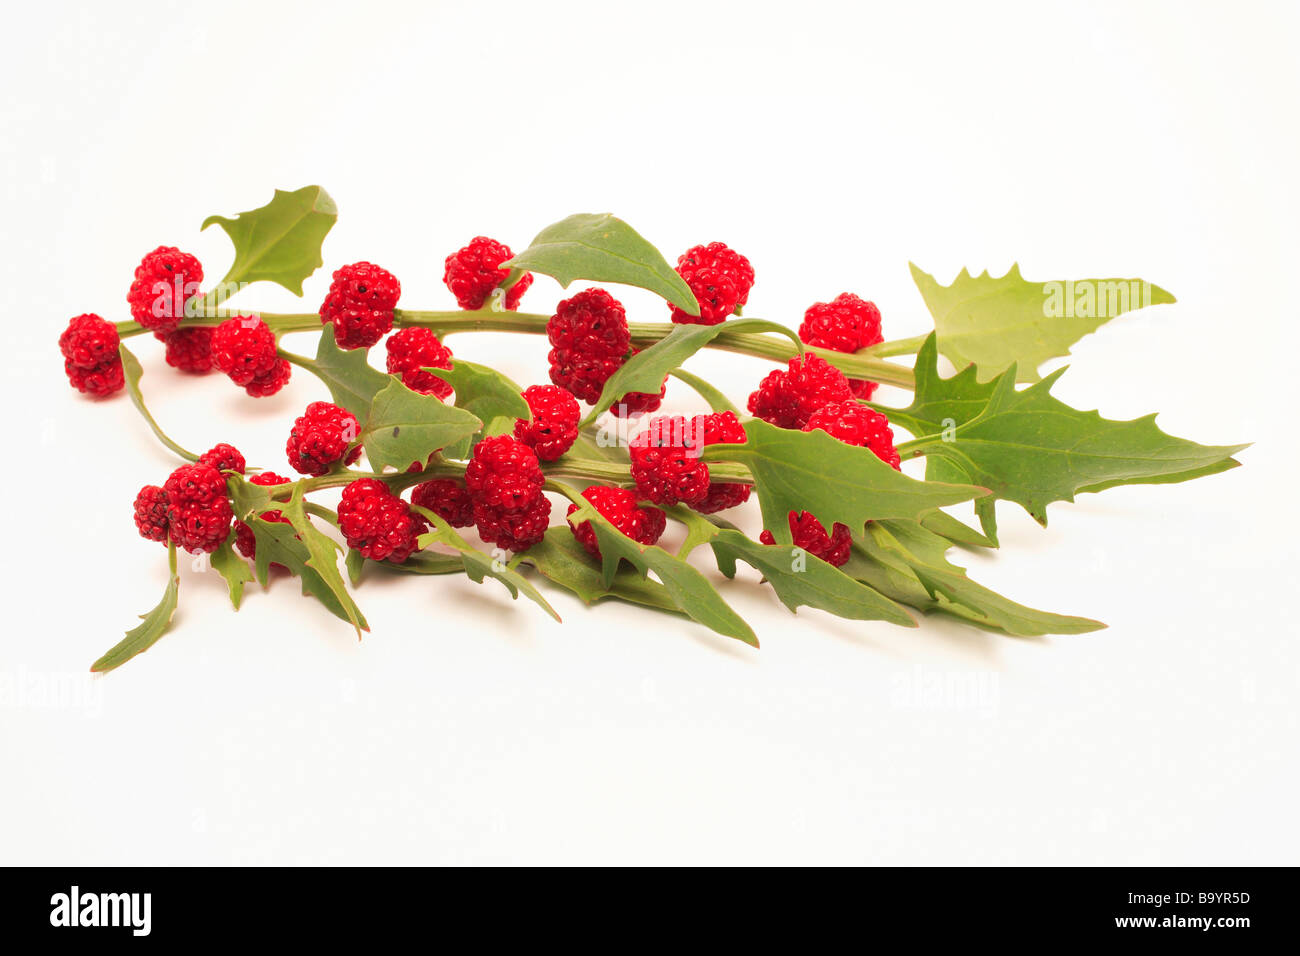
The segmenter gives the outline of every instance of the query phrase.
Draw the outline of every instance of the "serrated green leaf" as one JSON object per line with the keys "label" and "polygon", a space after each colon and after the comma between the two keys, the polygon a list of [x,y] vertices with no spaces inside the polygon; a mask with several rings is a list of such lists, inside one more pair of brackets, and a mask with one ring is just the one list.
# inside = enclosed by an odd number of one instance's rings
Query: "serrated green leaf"
{"label": "serrated green leaf", "polygon": [[[1041,524],[1047,524],[1046,506],[1053,501],[1072,501],[1077,493],[1102,490],[1122,484],[1165,483],[1216,473],[1238,464],[1231,457],[1248,445],[1205,446],[1166,434],[1154,424],[1155,414],[1129,421],[1104,420],[1097,411],[1079,411],[1054,398],[1049,391],[1066,369],[1060,369],[1030,387],[1016,391],[1014,367],[990,382],[984,407],[942,435],[928,437],[912,446],[927,456],[928,474],[949,479],[957,478],[987,487],[997,498],[1018,503]],[[918,356],[916,371],[918,387],[926,396],[926,407],[957,411],[959,407],[942,401],[946,394],[973,395],[968,372],[947,380],[939,379],[932,341],[928,341]],[[960,406],[961,413],[971,415],[974,403]]]}
{"label": "serrated green leaf", "polygon": [[619,567],[609,587],[604,586],[600,569],[567,527],[556,526],[548,530],[543,540],[517,557],[519,562],[530,566],[552,582],[572,592],[587,605],[610,598],[678,614],[682,613],[662,585],[640,575],[625,565]]}
{"label": "serrated green leaf", "polygon": [[204,220],[201,229],[217,223],[228,234],[235,247],[235,258],[223,281],[229,284],[265,280],[274,282],[301,297],[303,281],[322,265],[321,247],[325,237],[337,219],[337,208],[329,195],[320,186],[307,186],[292,192],[276,190],[273,199],[265,206],[238,214],[234,219],[213,215]]}
{"label": "serrated green leaf", "polygon": [[455,391],[454,405],[470,413],[486,424],[499,416],[514,420],[531,418],[531,412],[520,387],[508,377],[492,368],[460,359],[453,359],[452,369],[428,368],[424,370],[449,383]]}
{"label": "serrated green leaf", "polygon": [[480,551],[472,546],[448,523],[439,514],[413,504],[412,509],[428,519],[435,530],[420,536],[417,543],[422,550],[436,542],[451,547],[457,551],[465,573],[474,583],[482,583],[486,577],[491,577],[503,584],[515,600],[522,593],[545,611],[558,623],[562,619],[541,593],[524,577],[504,562]]}
{"label": "serrated green leaf", "polygon": [[907,627],[916,627],[916,622],[902,607],[870,586],[847,575],[839,569],[801,549],[780,545],[763,545],[737,531],[720,529],[710,542],[720,570],[729,578],[735,577],[737,561],[743,561],[761,573],[791,613],[804,605],[828,611],[842,618],[860,620],[881,620]]}
{"label": "serrated green leaf", "polygon": [[665,377],[724,331],[730,335],[776,332],[789,338],[802,350],[802,344],[795,333],[785,326],[762,319],[736,319],[715,325],[679,324],[665,337],[631,357],[606,381],[599,399],[583,421],[586,425],[614,405],[619,398],[631,392],[659,393]]}
{"label": "serrated green leaf", "polygon": [[423,466],[431,454],[479,431],[484,426],[482,421],[463,409],[445,404],[434,396],[417,393],[407,387],[398,379],[389,377],[389,384],[375,396],[364,422],[360,438],[371,466],[377,472],[390,465],[401,472],[417,461]]}
{"label": "serrated green leaf", "polygon": [[240,556],[235,553],[233,547],[234,531],[231,535],[210,557],[211,565],[223,578],[227,583],[230,600],[234,609],[238,610],[241,603],[244,585],[255,580],[247,562]]}
{"label": "serrated green leaf", "polygon": [[625,560],[644,576],[653,571],[677,607],[692,619],[718,633],[757,647],[758,641],[751,628],[726,602],[699,570],[659,547],[644,545],[628,537],[614,527],[586,499],[567,488],[565,492],[580,508],[567,518],[572,526],[590,520],[603,559],[601,574],[602,585],[607,588],[612,585],[617,575],[620,560]]}
{"label": "serrated green leaf", "polygon": [[158,605],[141,617],[141,624],[126,632],[126,637],[91,665],[91,672],[106,672],[120,666],[131,658],[153,646],[167,630],[178,605],[179,577],[177,571],[177,556],[174,544],[168,543],[169,578],[164,594]]}
{"label": "serrated green leaf", "polygon": [[1086,618],[1055,614],[1023,606],[969,579],[964,570],[945,560],[950,543],[914,522],[892,520],[870,523],[856,539],[850,559],[841,570],[900,602],[928,613],[943,613],[982,626],[1018,636],[1034,636],[1046,634],[1079,634],[1103,628],[1105,624]]}
{"label": "serrated green leaf", "polygon": [[1141,279],[1089,279],[1041,283],[1024,281],[1016,264],[1004,276],[996,278],[986,272],[974,277],[965,269],[946,287],[911,263],[911,273],[935,321],[939,350],[959,368],[973,363],[984,381],[1018,364],[1021,382],[1038,381],[1038,368],[1045,360],[1070,354],[1070,346],[1118,314],[1143,307],[1174,302],[1172,294]]}
{"label": "serrated green leaf", "polygon": [[552,276],[565,288],[574,280],[617,283],[646,289],[675,304],[691,315],[699,315],[699,306],[690,288],[656,248],[623,221],[609,214],[576,214],[542,229],[528,248],[504,264],[515,271],[529,271]]}
{"label": "serrated green leaf", "polygon": [[748,438],[745,444],[707,446],[700,457],[707,461],[735,461],[745,466],[753,475],[764,523],[779,544],[793,543],[787,517],[791,511],[810,511],[829,529],[836,521],[858,529],[868,520],[883,518],[917,518],[929,511],[987,494],[986,489],[965,485],[918,481],[888,466],[867,449],[848,445],[819,430],[805,432],[778,428],[756,418],[743,423]]}
{"label": "serrated green leaf", "polygon": [[[340,544],[317,529],[308,518],[304,506],[304,486],[300,482],[295,484],[291,498],[278,509],[294,531],[307,552],[305,566],[315,572],[332,593],[349,621],[355,628],[359,639],[363,630],[369,630],[365,619],[351,597],[338,567],[338,556],[345,550]],[[264,558],[259,547],[257,557],[259,569]]]}
{"label": "serrated green leaf", "polygon": [[333,323],[325,323],[322,328],[315,362],[304,362],[327,386],[335,404],[348,410],[360,421],[365,421],[375,396],[393,382],[394,378],[373,368],[368,362],[366,349],[342,350],[336,346]]}
{"label": "serrated green leaf", "polygon": [[[997,547],[996,540],[971,528],[963,522],[945,512],[937,510],[923,516],[920,521],[921,525],[928,530],[945,538],[954,544],[966,547],[993,548]],[[978,502],[989,499],[977,499]]]}
{"label": "serrated green leaf", "polygon": [[126,388],[133,404],[162,444],[180,457],[191,462],[197,461],[199,456],[185,449],[165,434],[146,407],[139,384],[143,374],[142,366],[132,352],[128,350],[124,344],[119,344],[119,352],[123,366]]}

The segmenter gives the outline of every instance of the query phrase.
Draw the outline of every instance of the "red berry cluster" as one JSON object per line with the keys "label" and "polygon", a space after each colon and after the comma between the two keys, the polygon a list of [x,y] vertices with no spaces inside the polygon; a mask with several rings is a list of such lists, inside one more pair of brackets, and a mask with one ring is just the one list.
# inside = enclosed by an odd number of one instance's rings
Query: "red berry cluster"
{"label": "red berry cluster", "polygon": [[243,456],[232,446],[220,444],[203,455],[196,463],[184,465],[173,471],[163,486],[145,486],[138,493],[134,502],[134,520],[140,536],[160,543],[169,539],[179,547],[194,553],[215,551],[229,536],[233,515],[223,470],[242,472],[245,466]]}
{"label": "red berry cluster", "polygon": [[522,395],[531,410],[531,419],[517,419],[514,429],[514,437],[533,449],[540,460],[553,461],[569,450],[577,439],[581,410],[577,400],[568,390],[556,385],[535,385],[524,390]]}
{"label": "red berry cluster", "polygon": [[452,351],[444,346],[433,331],[422,327],[410,327],[400,330],[386,340],[387,357],[386,366],[388,373],[400,376],[406,387],[422,394],[433,395],[445,402],[452,394],[453,388],[447,381],[425,370],[429,368],[451,369],[452,365]]}
{"label": "red berry cluster", "polygon": [[700,460],[700,453],[707,445],[744,443],[747,437],[741,424],[732,411],[685,418],[681,416],[665,416],[652,419],[645,430],[634,436],[629,445],[632,476],[639,492],[654,503],[667,506],[682,502],[704,513],[714,513],[747,501],[751,490],[744,484],[711,481],[708,464]]}
{"label": "red berry cluster", "polygon": [[474,514],[473,501],[463,481],[452,479],[434,479],[417,485],[412,491],[411,500],[413,504],[438,514],[453,527],[462,528],[474,525]]}
{"label": "red berry cluster", "polygon": [[[591,288],[560,302],[547,325],[548,338],[552,348],[549,355],[551,381],[590,405],[598,402],[606,382],[636,350],[631,349],[631,338],[624,307],[604,289]],[[666,380],[659,393],[629,393],[614,404],[613,410],[619,414],[634,414],[658,409],[666,389]]]}
{"label": "red berry cluster", "polygon": [[428,528],[426,520],[392,492],[384,482],[371,478],[363,478],[352,482],[344,488],[338,509],[339,526],[349,546],[371,560],[402,564],[418,547],[418,539]]}
{"label": "red berry cluster", "polygon": [[[666,528],[666,515],[657,508],[640,505],[637,495],[628,489],[606,486],[593,486],[586,489],[582,494],[595,508],[597,512],[612,524],[620,532],[643,545],[655,545]],[[589,520],[570,526],[575,537],[588,553],[597,558],[601,557],[596,535]],[[580,507],[575,503],[570,505],[566,513],[571,516]]]}
{"label": "red berry cluster", "polygon": [[136,269],[134,279],[127,296],[133,319],[141,326],[163,336],[174,331],[179,321],[185,317],[185,303],[200,293],[204,270],[197,258],[174,247],[162,246],[146,255]]}
{"label": "red berry cluster", "polygon": [[544,480],[537,456],[531,448],[512,436],[501,435],[483,439],[476,446],[465,472],[465,483],[472,501],[474,521],[483,540],[514,552],[525,550],[542,539],[549,523],[550,501],[542,492]]}
{"label": "red berry cluster", "polygon": [[85,314],[72,318],[59,339],[59,347],[64,359],[65,372],[70,382],[79,391],[100,399],[121,390],[125,383],[124,372],[118,347],[119,336],[115,325],[94,314]]}
{"label": "red berry cluster", "polygon": [[290,363],[277,355],[275,333],[257,316],[235,316],[220,323],[212,332],[211,343],[212,364],[253,397],[265,397],[276,393],[288,382],[291,372]]}
{"label": "red berry cluster", "polygon": [[[478,236],[458,251],[448,256],[445,262],[444,281],[462,309],[471,310],[481,309],[493,291],[505,281],[510,270],[501,265],[514,256],[509,247],[488,237]],[[534,280],[530,273],[526,273],[506,292],[504,305],[507,310],[515,310],[522,296]]]}
{"label": "red berry cluster", "polygon": [[390,272],[369,262],[359,262],[344,266],[334,272],[332,283],[319,312],[322,322],[333,324],[336,344],[343,349],[370,348],[391,330],[396,306],[401,292],[400,282]]}
{"label": "red berry cluster", "polygon": [[852,393],[844,374],[819,356],[806,354],[789,360],[786,370],[773,370],[761,381],[758,390],[751,394],[748,401],[748,410],[757,417],[779,427],[801,429],[816,410],[831,402],[853,401]]}
{"label": "red berry cluster", "polygon": [[[852,541],[850,529],[842,523],[835,523],[829,536],[819,520],[809,512],[804,511],[797,514],[792,511],[789,515],[789,525],[795,546],[837,567],[846,563],[849,559]],[[769,530],[763,530],[760,535],[760,542],[769,545],[775,545],[775,538]]]}
{"label": "red berry cluster", "polygon": [[361,446],[355,444],[359,436],[359,422],[352,413],[332,403],[317,401],[308,405],[302,416],[295,420],[286,445],[286,455],[291,467],[302,475],[323,476],[347,456],[345,464],[351,464],[360,456]]}
{"label": "red berry cluster", "polygon": [[[799,338],[806,344],[839,352],[850,353],[882,342],[881,313],[875,304],[850,293],[842,293],[829,303],[818,302],[808,308],[799,329]],[[848,379],[854,397],[864,400],[870,399],[878,384],[864,379]]]}
{"label": "red berry cluster", "polygon": [[719,324],[746,304],[755,279],[754,271],[748,259],[719,241],[693,247],[679,257],[677,271],[694,294],[700,307],[700,315],[693,316],[669,303],[673,323],[713,325]]}
{"label": "red berry cluster", "polygon": [[882,460],[897,470],[901,467],[900,457],[893,443],[893,433],[886,416],[873,410],[858,402],[831,402],[814,412],[804,426],[803,431],[823,430],[844,443],[870,449]]}

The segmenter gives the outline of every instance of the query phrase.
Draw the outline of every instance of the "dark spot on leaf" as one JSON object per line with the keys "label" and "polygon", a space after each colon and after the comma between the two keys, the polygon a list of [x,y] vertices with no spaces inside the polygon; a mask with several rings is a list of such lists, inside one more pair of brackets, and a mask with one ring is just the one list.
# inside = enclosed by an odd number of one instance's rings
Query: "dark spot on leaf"
{"label": "dark spot on leaf", "polygon": [[399,434],[400,430],[400,426],[394,426],[392,430],[392,437],[396,438]]}

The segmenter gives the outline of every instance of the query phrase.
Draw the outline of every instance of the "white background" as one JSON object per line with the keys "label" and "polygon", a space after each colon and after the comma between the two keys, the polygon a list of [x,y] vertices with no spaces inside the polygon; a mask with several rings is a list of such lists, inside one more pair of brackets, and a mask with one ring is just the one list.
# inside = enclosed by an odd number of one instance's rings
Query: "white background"
{"label": "white background", "polygon": [[[7,12],[3,83],[3,310],[6,332],[5,615],[0,660],[0,862],[57,864],[434,862],[1273,863],[1297,863],[1294,390],[1297,236],[1297,14],[1293,4],[937,4],[303,4],[21,4]],[[124,398],[90,403],[64,384],[55,339],[69,317],[88,310],[121,320],[133,266],[159,243],[194,251],[217,279],[230,261],[224,234],[197,230],[208,213],[234,214],[309,182],[325,185],[342,211],[302,304],[275,286],[248,290],[253,307],[314,311],[337,265],[370,258],[399,275],[406,307],[449,308],[441,259],[479,232],[522,247],[539,228],[574,211],[615,211],[673,257],[693,243],[722,239],[750,256],[759,276],[747,313],[796,323],[807,305],[850,289],[881,305],[889,338],[921,333],[929,320],[906,270],[909,258],[946,282],[963,266],[1002,273],[1017,259],[1030,279],[1138,274],[1175,292],[1179,303],[1123,317],[1077,347],[1059,396],[1117,419],[1159,410],[1165,430],[1208,443],[1255,442],[1236,471],[1182,486],[1123,488],[1051,507],[1047,530],[1005,504],[1001,553],[960,557],[978,579],[1036,606],[1105,619],[1110,629],[1082,636],[1020,641],[933,619],[912,630],[785,611],[747,568],[726,593],[764,641],[757,652],[670,617],[553,594],[563,627],[489,583],[371,576],[358,593],[373,630],[364,642],[281,580],[231,613],[219,577],[185,571],[174,632],[123,669],[93,681],[86,669],[162,593],[163,551],[134,535],[131,497],[175,466]],[[159,344],[137,339],[154,413],[188,447],[234,441],[256,465],[280,469],[289,422],[324,389],[301,372],[281,395],[255,403],[223,378],[183,379],[164,367]],[[452,349],[530,382],[546,380],[541,338],[453,337]],[[767,366],[710,352],[691,363],[742,399]],[[667,317],[651,296],[626,293],[633,319]],[[562,293],[540,278],[524,303],[546,312]],[[678,386],[671,409],[694,409]]]}

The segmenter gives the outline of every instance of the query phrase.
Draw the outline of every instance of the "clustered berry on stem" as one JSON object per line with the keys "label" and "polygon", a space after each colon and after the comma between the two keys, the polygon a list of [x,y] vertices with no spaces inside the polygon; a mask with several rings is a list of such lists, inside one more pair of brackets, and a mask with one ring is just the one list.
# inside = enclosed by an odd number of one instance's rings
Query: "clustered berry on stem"
{"label": "clustered berry on stem", "polygon": [[333,273],[333,280],[320,310],[322,323],[333,323],[335,341],[339,348],[350,350],[373,346],[392,329],[395,309],[401,293],[400,283],[392,273],[370,262],[359,262],[341,267]]}
{"label": "clustered berry on stem", "polygon": [[694,316],[669,303],[673,323],[713,325],[719,324],[747,304],[748,296],[754,282],[754,271],[747,258],[720,242],[694,246],[679,257],[677,271],[694,294],[700,307],[700,315]]}
{"label": "clustered berry on stem", "polygon": [[[551,381],[588,404],[598,403],[606,381],[638,350],[631,348],[631,338],[624,307],[608,291],[592,287],[560,302],[547,325],[548,339],[552,347],[549,356]],[[636,414],[657,409],[666,391],[666,379],[659,393],[628,393],[617,400],[612,409],[617,414]]]}
{"label": "clustered berry on stem", "polygon": [[371,560],[402,564],[418,547],[418,537],[427,531],[427,522],[406,503],[394,494],[384,482],[369,477],[353,481],[344,488],[338,509],[339,526],[349,546]]}
{"label": "clustered berry on stem", "polygon": [[[600,515],[610,522],[618,531],[637,542],[647,546],[656,544],[666,528],[666,515],[660,509],[641,505],[636,494],[627,489],[608,486],[590,486],[581,495],[588,500]],[[596,534],[591,525],[591,520],[570,525],[573,535],[588,553],[597,558],[601,556]],[[571,516],[580,508],[575,502],[568,507],[567,515]]]}
{"label": "clustered berry on stem", "polygon": [[332,403],[319,401],[309,404],[303,414],[295,420],[286,445],[286,453],[290,466],[301,474],[317,477],[326,474],[339,463],[351,464],[360,457],[361,447],[357,442],[359,435],[359,422],[352,413]]}
{"label": "clustered berry on stem", "polygon": [[197,258],[174,247],[161,246],[145,256],[135,271],[135,277],[128,293],[128,301],[133,319],[143,327],[159,334],[171,333],[186,315],[185,304],[200,293],[204,270]]}
{"label": "clustered berry on stem", "polygon": [[534,385],[524,390],[522,395],[531,410],[531,419],[517,419],[513,433],[515,438],[532,448],[541,461],[554,461],[570,449],[578,437],[581,409],[574,395],[566,389],[553,385]]}
{"label": "clustered berry on stem", "polygon": [[123,366],[118,348],[120,338],[115,325],[94,314],[85,314],[72,318],[59,339],[59,346],[64,359],[65,372],[71,384],[80,392],[99,398],[105,397],[122,389],[125,383]]}
{"label": "clustered berry on stem", "polygon": [[211,345],[213,366],[254,397],[265,397],[276,393],[289,381],[291,370],[289,362],[277,355],[275,333],[257,316],[240,315],[227,319],[213,329]]}
{"label": "clustered berry on stem", "polygon": [[482,539],[510,551],[523,551],[542,540],[549,522],[550,500],[541,492],[545,480],[535,451],[512,436],[500,435],[483,439],[475,447],[465,471],[465,483],[472,501],[474,522]]}
{"label": "clustered berry on stem", "polygon": [[[487,237],[480,236],[473,239],[469,244],[447,257],[445,263],[444,282],[455,297],[460,308],[467,310],[481,309],[495,289],[507,279],[510,270],[501,265],[514,256],[509,247]],[[533,281],[531,273],[524,273],[522,277],[506,291],[504,305],[507,310],[516,310],[520,300]]]}
{"label": "clustered berry on stem", "polygon": [[434,396],[445,401],[451,397],[454,388],[444,379],[424,369],[431,368],[450,369],[452,365],[452,351],[443,345],[434,332],[422,327],[409,327],[400,330],[386,340],[387,359],[386,366],[388,373],[400,376],[404,384],[413,391]]}
{"label": "clustered berry on stem", "polygon": [[[806,344],[843,353],[851,353],[883,342],[881,314],[876,305],[851,293],[842,293],[829,303],[818,302],[808,308],[798,331],[800,339]],[[878,384],[861,379],[848,379],[853,396],[862,400],[870,400]]]}

